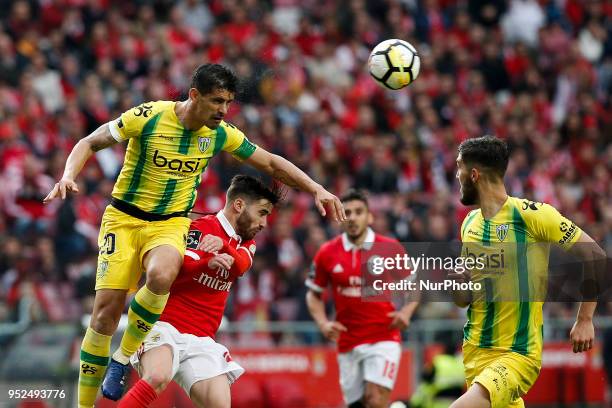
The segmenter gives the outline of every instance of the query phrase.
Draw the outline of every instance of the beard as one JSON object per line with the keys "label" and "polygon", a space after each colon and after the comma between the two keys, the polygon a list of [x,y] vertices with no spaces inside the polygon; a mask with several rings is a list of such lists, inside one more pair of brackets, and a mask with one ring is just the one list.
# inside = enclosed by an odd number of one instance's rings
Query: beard
{"label": "beard", "polygon": [[236,230],[237,234],[241,237],[243,241],[252,240],[259,231],[259,228],[249,228],[253,223],[252,219],[245,210],[236,220]]}
{"label": "beard", "polygon": [[468,178],[465,182],[461,183],[461,193],[460,202],[464,205],[469,206],[477,204],[478,200],[478,193],[474,183]]}
{"label": "beard", "polygon": [[359,239],[365,232],[367,228],[367,226],[363,227],[359,227],[359,226],[352,227],[349,225],[345,230],[347,235],[351,241],[355,241]]}

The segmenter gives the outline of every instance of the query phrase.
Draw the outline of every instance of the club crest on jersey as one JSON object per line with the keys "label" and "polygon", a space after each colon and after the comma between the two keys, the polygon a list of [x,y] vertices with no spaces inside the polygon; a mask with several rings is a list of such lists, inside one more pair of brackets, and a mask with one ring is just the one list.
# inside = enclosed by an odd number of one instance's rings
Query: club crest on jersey
{"label": "club crest on jersey", "polygon": [[369,258],[366,263],[367,269],[368,272],[373,275],[379,275],[383,272],[374,267],[377,260],[377,258],[381,258],[380,256],[376,255],[374,255]]}
{"label": "club crest on jersey", "polygon": [[336,264],[332,271],[334,273],[340,273],[344,272],[342,265],[338,264]]}
{"label": "club crest on jersey", "polygon": [[211,140],[211,138],[209,137],[199,137],[198,141],[198,145],[199,149],[202,153],[206,151],[210,144]]}
{"label": "club crest on jersey", "polygon": [[500,241],[504,241],[504,240],[506,237],[509,229],[509,225],[507,224],[503,224],[496,227],[496,234]]}

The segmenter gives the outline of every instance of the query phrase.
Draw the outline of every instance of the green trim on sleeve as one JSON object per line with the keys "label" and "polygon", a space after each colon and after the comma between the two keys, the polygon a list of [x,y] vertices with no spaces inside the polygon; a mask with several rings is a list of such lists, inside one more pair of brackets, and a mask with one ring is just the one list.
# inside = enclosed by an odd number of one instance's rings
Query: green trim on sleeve
{"label": "green trim on sleeve", "polygon": [[237,149],[232,152],[232,154],[242,160],[246,160],[247,159],[253,154],[257,147],[256,145],[251,142],[245,137],[243,141],[239,147]]}

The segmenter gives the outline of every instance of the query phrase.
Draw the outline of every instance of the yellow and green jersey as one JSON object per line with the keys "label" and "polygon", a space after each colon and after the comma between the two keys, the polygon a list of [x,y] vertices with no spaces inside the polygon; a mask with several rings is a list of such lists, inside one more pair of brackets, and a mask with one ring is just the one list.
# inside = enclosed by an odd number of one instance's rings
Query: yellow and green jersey
{"label": "yellow and green jersey", "polygon": [[[470,211],[461,225],[462,256],[481,257],[484,268],[472,270],[472,281],[481,283],[482,290],[474,295],[467,312],[468,320],[464,328],[464,341],[481,348],[513,351],[540,360],[543,340],[542,335],[543,322],[542,309],[545,292],[550,246],[545,243],[556,243],[566,250],[580,238],[581,231],[575,224],[564,217],[553,206],[509,196],[499,212],[490,219],[484,219],[480,209]],[[497,298],[504,301],[493,301]]]}
{"label": "yellow and green jersey", "polygon": [[129,140],[126,152],[124,163],[112,193],[113,199],[120,200],[148,213],[163,215],[189,211],[194,205],[202,174],[208,165],[210,159],[222,150],[229,152],[237,159],[244,160],[251,156],[256,149],[256,145],[250,142],[239,129],[223,121],[215,130],[204,126],[197,130],[189,130],[184,128],[175,113],[175,102],[171,101],[148,102],[123,113],[118,119],[109,123],[111,133],[118,142]]}

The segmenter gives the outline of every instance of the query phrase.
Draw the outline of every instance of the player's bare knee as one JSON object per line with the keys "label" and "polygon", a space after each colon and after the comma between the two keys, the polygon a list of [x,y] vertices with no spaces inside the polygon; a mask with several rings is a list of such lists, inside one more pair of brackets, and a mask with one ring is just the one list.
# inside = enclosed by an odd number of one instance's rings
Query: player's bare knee
{"label": "player's bare knee", "polygon": [[158,394],[162,392],[165,389],[172,379],[169,376],[159,372],[153,372],[149,373],[145,373],[143,377],[144,381],[146,381],[156,392]]}
{"label": "player's bare knee", "polygon": [[150,269],[146,271],[146,285],[151,292],[158,294],[163,294],[168,293],[173,282],[176,276],[176,272],[170,268],[161,268],[154,265]]}
{"label": "player's bare knee", "polygon": [[182,265],[183,259],[179,252],[173,248],[167,248],[167,246],[163,246],[154,249],[147,253],[143,262],[146,272],[146,285],[153,293],[160,294],[164,294],[168,292],[177,275]]}
{"label": "player's bare knee", "polygon": [[381,393],[376,390],[369,390],[364,393],[363,401],[364,399],[364,404],[366,408],[382,408],[385,406],[384,402],[384,398]]}

